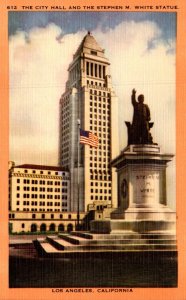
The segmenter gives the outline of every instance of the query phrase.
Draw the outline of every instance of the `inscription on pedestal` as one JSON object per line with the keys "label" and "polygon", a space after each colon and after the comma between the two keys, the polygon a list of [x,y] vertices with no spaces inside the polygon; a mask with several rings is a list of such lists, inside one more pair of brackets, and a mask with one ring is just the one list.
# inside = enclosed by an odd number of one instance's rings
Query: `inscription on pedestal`
{"label": "inscription on pedestal", "polygon": [[158,204],[159,202],[159,173],[157,172],[158,173],[149,174],[149,171],[144,171],[140,170],[142,171],[137,171],[133,173],[133,189],[134,193],[133,194],[133,203],[140,205],[147,204],[151,205]]}

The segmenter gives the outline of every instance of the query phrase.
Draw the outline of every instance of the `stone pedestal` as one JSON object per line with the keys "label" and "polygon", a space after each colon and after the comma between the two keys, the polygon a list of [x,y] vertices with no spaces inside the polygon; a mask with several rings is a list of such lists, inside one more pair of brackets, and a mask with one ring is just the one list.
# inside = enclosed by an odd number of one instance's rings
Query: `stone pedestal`
{"label": "stone pedestal", "polygon": [[111,219],[106,221],[93,221],[91,224],[91,232],[109,232],[125,230],[138,232],[167,231],[175,231],[176,214],[167,206],[166,189],[166,171],[167,163],[171,161],[174,155],[170,154],[162,154],[158,145],[153,144],[151,145],[131,145],[125,148],[118,157],[115,158],[112,162],[112,166],[116,168],[118,179],[118,207],[115,211],[111,213]]}

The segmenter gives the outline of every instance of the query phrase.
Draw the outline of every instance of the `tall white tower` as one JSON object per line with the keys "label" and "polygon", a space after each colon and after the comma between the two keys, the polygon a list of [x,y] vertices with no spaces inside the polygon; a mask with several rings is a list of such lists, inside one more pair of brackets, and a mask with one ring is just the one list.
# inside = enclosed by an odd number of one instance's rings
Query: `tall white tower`
{"label": "tall white tower", "polygon": [[[82,41],[76,52],[73,56],[73,60],[68,69],[69,74],[66,89],[60,100],[59,160],[59,164],[64,167],[68,167],[70,172],[71,190],[70,211],[77,211],[78,195],[79,190],[79,210],[84,212],[88,210],[97,203],[104,206],[110,206],[117,207],[117,189],[116,174],[110,165],[110,161],[119,154],[118,131],[118,100],[113,89],[109,72],[109,67],[110,63],[104,54],[104,50],[100,47],[89,31]],[[80,127],[84,130],[90,131],[99,137],[99,142],[98,149],[87,145],[80,145],[79,176],[79,189],[78,187],[78,122],[78,118],[80,121]]]}

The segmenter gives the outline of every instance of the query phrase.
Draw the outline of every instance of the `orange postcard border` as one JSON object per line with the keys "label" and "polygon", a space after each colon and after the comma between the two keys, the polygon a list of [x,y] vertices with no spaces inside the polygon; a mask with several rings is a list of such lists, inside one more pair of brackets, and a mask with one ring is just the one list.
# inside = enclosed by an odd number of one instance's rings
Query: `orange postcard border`
{"label": "orange postcard border", "polygon": [[[168,1],[156,0],[126,0],[126,2],[119,0],[114,3],[110,0],[101,1],[97,0],[74,0],[70,2],[67,0],[47,0],[43,1],[39,0],[6,0],[0,4],[0,18],[1,22],[0,31],[0,94],[1,98],[0,121],[0,138],[1,142],[0,151],[0,167],[1,173],[0,187],[1,197],[0,220],[1,224],[0,229],[1,244],[0,249],[0,280],[1,284],[0,293],[0,299],[7,300],[26,299],[57,299],[62,297],[64,299],[95,299],[96,296],[100,299],[130,299],[143,300],[141,299],[153,300],[157,299],[161,300],[185,300],[186,298],[186,261],[186,238],[184,235],[184,223],[186,211],[186,207],[183,188],[186,177],[185,171],[186,161],[185,155],[186,151],[186,126],[184,113],[186,110],[186,85],[184,75],[186,60],[186,37],[185,33],[186,27],[186,0],[166,0]],[[177,75],[176,92],[176,178],[177,220],[178,256],[178,288],[134,288],[132,293],[97,293],[95,288],[93,293],[73,293],[69,294],[61,293],[52,293],[52,288],[9,288],[8,285],[8,194],[8,182],[9,138],[8,132],[9,128],[8,110],[9,106],[8,77],[8,14],[7,5],[17,5],[21,12],[21,5],[29,5],[33,6],[38,5],[91,5],[95,7],[98,5],[119,5],[124,6],[145,5],[152,6],[156,5],[169,6],[178,6],[177,10],[168,9],[156,10],[156,12],[177,12],[177,52],[176,71]],[[146,9],[145,11],[155,11]]]}

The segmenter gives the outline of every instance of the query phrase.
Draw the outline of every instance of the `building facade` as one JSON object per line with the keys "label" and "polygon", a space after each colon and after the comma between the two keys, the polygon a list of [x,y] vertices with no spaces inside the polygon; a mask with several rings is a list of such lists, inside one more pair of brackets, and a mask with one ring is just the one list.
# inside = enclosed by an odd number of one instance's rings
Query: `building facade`
{"label": "building facade", "polygon": [[[14,211],[10,211],[9,214],[9,231],[10,233],[37,232],[45,233],[46,232],[59,232],[68,231],[68,232],[72,231],[76,229],[77,221],[77,213],[75,212],[45,212]],[[80,213],[80,221],[81,223],[84,217],[84,213]]]}
{"label": "building facade", "polygon": [[[69,212],[70,182],[70,174],[65,168],[53,166],[37,165],[27,164],[15,166],[15,163],[9,162],[9,233],[38,232],[56,232],[71,231],[76,229],[77,221],[77,211]],[[81,224],[85,215],[84,213],[80,213],[79,218]]]}
{"label": "building facade", "polygon": [[57,167],[36,165],[28,164],[16,166],[13,163],[9,170],[9,211],[49,212],[64,212],[69,211],[70,183],[69,172],[65,169],[61,167]]}
{"label": "building facade", "polygon": [[[97,201],[101,202],[104,207],[117,207],[117,191],[116,174],[110,165],[111,160],[118,155],[118,100],[113,89],[109,69],[110,64],[108,60],[105,56],[104,51],[98,44],[93,36],[88,32],[81,43],[73,57],[73,60],[68,69],[69,75],[66,85],[66,89],[61,97],[60,101],[59,160],[59,165],[69,168],[71,180],[70,179],[71,191],[69,209],[76,212],[79,204],[79,211],[87,211],[96,204]],[[97,148],[86,145],[80,145],[78,150],[78,142],[79,128],[89,131],[96,135],[99,139],[99,143]]]}

